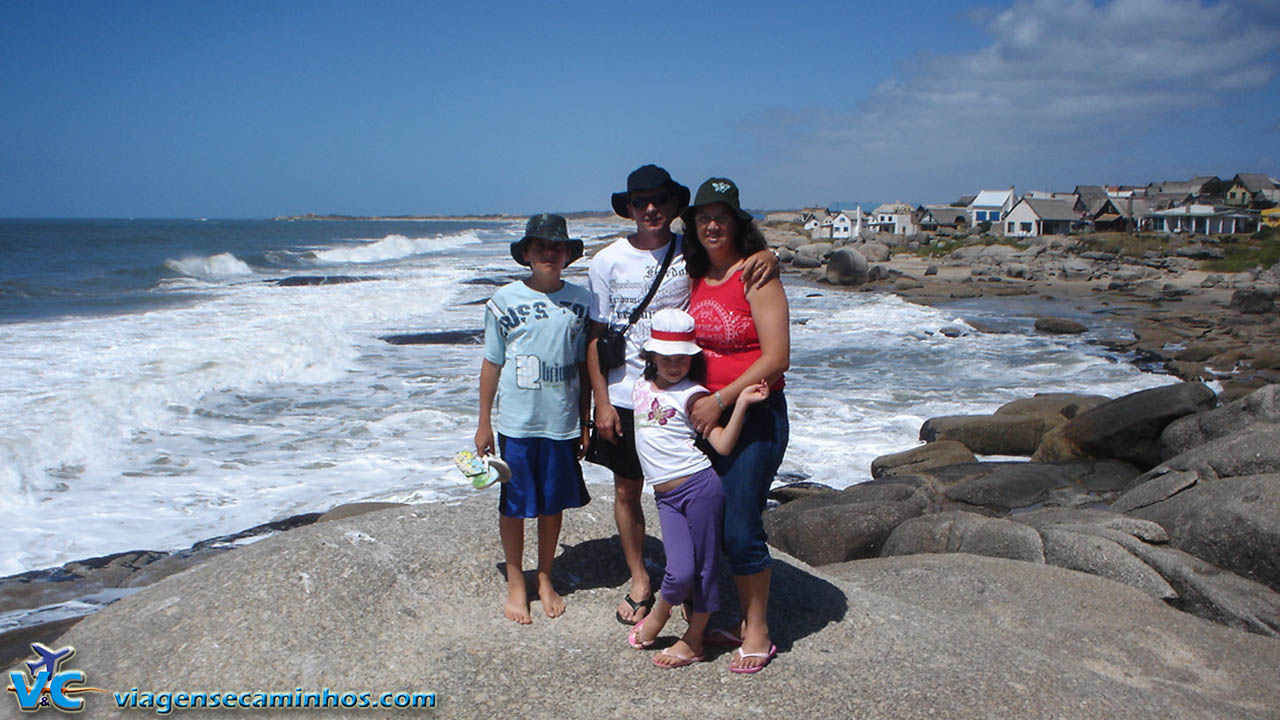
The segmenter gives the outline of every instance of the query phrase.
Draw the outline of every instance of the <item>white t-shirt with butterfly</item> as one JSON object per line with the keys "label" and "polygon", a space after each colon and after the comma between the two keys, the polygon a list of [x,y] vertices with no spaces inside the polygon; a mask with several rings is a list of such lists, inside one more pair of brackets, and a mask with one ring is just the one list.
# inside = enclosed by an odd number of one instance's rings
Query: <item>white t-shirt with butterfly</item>
{"label": "white t-shirt with butterfly", "polygon": [[646,484],[651,486],[694,474],[711,466],[710,459],[694,445],[697,435],[688,414],[689,400],[709,392],[706,388],[686,378],[664,390],[659,389],[653,382],[640,378],[633,387],[635,444]]}

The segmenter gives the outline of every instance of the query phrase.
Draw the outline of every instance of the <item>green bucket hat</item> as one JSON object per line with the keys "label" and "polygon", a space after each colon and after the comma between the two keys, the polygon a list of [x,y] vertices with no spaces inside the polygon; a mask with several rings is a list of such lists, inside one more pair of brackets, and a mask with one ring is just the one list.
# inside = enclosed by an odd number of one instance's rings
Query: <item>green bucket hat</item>
{"label": "green bucket hat", "polygon": [[750,213],[745,212],[740,206],[739,191],[735,183],[730,179],[721,177],[712,177],[705,181],[698,189],[694,200],[690,205],[690,209],[715,203],[724,203],[734,210],[739,219],[749,221],[753,219]]}
{"label": "green bucket hat", "polygon": [[583,255],[584,245],[582,240],[568,238],[566,219],[557,214],[542,213],[533,216],[527,221],[524,235],[521,240],[510,243],[510,249],[513,259],[521,265],[528,267],[529,265],[524,256],[527,243],[530,239],[535,238],[551,242],[565,243],[568,253],[567,266]]}

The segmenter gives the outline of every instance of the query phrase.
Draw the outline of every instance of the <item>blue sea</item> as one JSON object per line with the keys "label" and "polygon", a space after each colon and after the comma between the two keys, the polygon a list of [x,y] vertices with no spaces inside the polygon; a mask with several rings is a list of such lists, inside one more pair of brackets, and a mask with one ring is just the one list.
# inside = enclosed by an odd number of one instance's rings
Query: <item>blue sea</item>
{"label": "blue sea", "polygon": [[[171,550],[270,521],[355,501],[448,502],[476,492],[453,470],[452,455],[469,444],[475,429],[481,347],[464,339],[444,344],[392,344],[388,335],[478,330],[486,297],[522,270],[510,258],[507,244],[521,235],[522,222],[194,220],[0,220],[0,528],[0,576],[131,549]],[[793,437],[779,482],[808,479],[840,488],[867,480],[872,458],[916,446],[920,424],[932,415],[988,413],[1003,403],[1039,392],[1089,392],[1113,396],[1171,382],[1172,378],[1142,372],[1093,341],[1126,331],[1098,316],[1083,317],[1095,329],[1083,338],[1035,335],[1031,318],[995,301],[930,309],[887,294],[846,292],[808,282],[791,272],[784,276],[792,306],[793,360],[787,379]],[[620,222],[570,222],[570,232],[593,248],[626,227]],[[585,284],[586,259],[571,266],[566,278]],[[965,322],[975,318],[1008,332],[976,332]],[[588,481],[606,482],[607,473],[588,464]],[[323,285],[297,278],[345,279]]]}

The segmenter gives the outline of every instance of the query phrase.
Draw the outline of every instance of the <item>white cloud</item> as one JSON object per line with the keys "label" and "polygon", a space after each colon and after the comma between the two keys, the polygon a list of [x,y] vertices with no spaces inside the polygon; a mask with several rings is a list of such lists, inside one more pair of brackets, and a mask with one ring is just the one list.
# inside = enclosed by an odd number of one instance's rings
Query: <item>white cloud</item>
{"label": "white cloud", "polygon": [[[896,192],[921,193],[946,181],[1006,185],[1012,182],[1087,172],[1089,156],[1128,151],[1135,144],[1159,133],[1159,125],[1198,121],[1195,116],[1265,87],[1277,73],[1276,51],[1280,46],[1280,14],[1269,4],[1240,0],[1206,5],[1196,0],[1116,0],[1098,5],[1087,0],[1020,0],[1007,9],[986,15],[979,28],[989,34],[990,44],[972,53],[920,55],[848,112],[810,109],[808,123],[791,113],[757,125],[754,131],[792,182],[812,193],[818,182],[845,182],[853,187],[836,198],[857,194],[887,200]],[[1103,182],[1111,178],[1079,177],[1078,182]],[[804,182],[801,168],[808,168],[810,182]]]}

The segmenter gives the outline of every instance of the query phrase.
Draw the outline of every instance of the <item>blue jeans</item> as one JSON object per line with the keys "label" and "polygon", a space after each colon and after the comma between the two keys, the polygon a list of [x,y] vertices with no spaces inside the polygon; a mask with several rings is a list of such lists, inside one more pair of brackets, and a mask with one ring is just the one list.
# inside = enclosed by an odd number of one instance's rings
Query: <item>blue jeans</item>
{"label": "blue jeans", "polygon": [[749,407],[740,437],[732,452],[726,456],[711,453],[712,464],[724,483],[725,498],[723,546],[733,575],[750,575],[766,570],[771,563],[762,517],[766,505],[768,492],[785,453],[789,437],[789,426],[786,401],[783,392],[774,392],[768,399]]}

